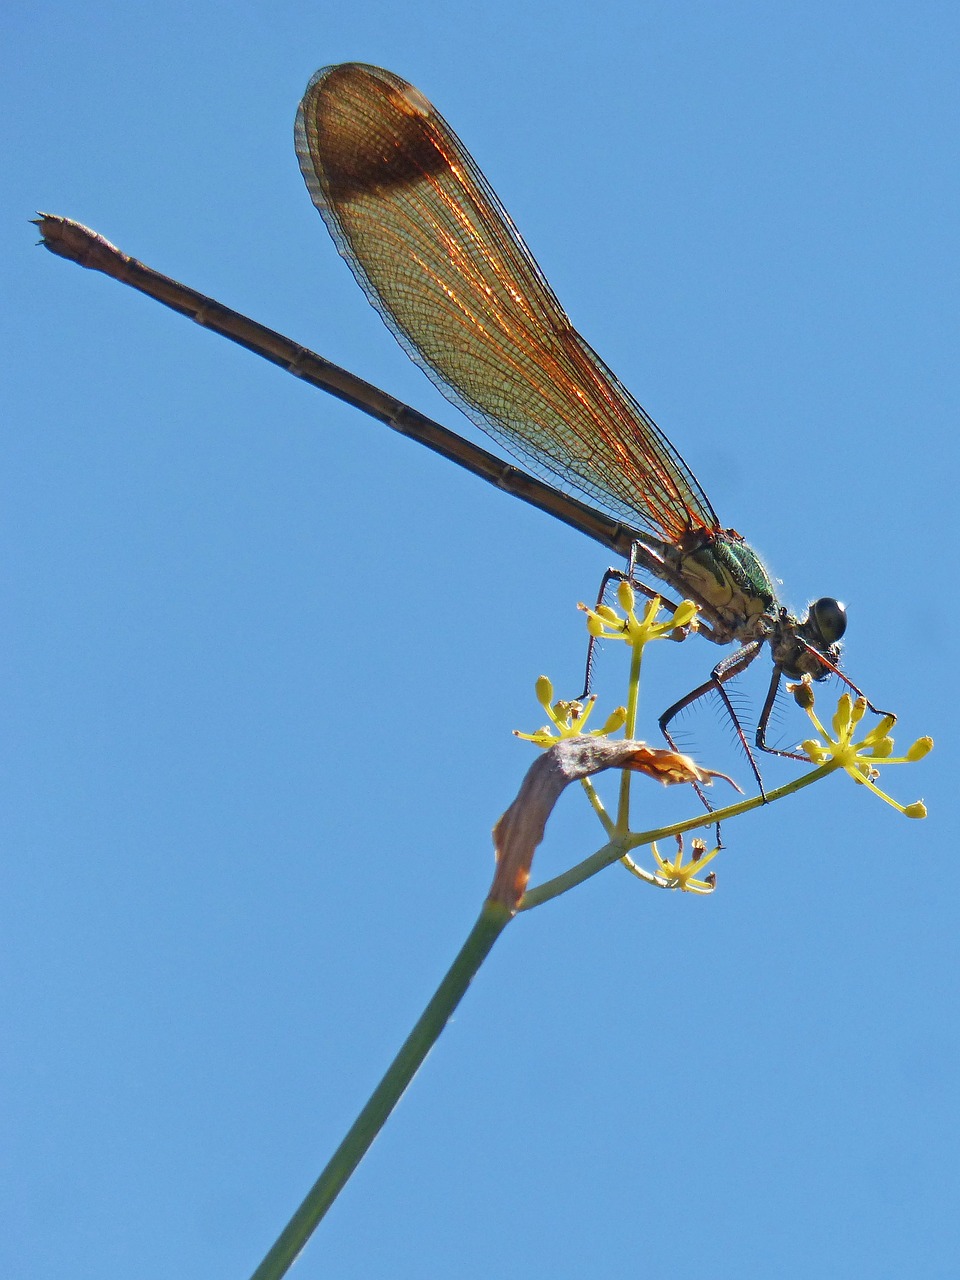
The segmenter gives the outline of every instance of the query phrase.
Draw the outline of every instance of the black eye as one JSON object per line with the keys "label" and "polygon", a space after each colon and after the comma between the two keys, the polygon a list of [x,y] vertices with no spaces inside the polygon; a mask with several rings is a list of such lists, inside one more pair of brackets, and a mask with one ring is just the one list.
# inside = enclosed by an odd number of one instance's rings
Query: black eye
{"label": "black eye", "polygon": [[844,605],[833,598],[821,598],[811,605],[809,613],[825,643],[829,646],[840,640],[845,632],[847,624],[847,617]]}

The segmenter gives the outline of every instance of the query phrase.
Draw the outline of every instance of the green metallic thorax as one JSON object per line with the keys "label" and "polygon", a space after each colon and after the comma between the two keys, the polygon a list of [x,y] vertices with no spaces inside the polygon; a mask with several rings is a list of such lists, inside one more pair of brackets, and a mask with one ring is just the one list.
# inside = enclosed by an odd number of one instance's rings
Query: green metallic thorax
{"label": "green metallic thorax", "polygon": [[680,550],[675,570],[678,577],[692,593],[711,608],[736,637],[743,641],[763,636],[766,632],[765,624],[777,604],[776,591],[768,572],[754,551],[732,530],[711,536],[706,543],[690,551]]}

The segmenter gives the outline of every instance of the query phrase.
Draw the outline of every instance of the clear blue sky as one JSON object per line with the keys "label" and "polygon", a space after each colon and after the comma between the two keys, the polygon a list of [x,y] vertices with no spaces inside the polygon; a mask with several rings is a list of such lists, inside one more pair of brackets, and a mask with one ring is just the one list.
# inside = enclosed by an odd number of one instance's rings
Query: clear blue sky
{"label": "clear blue sky", "polygon": [[[840,778],[728,828],[712,899],[651,892],[616,869],[509,928],[390,1125],[296,1267],[296,1276],[570,1278],[946,1277],[960,1274],[956,825],[958,258],[959,11],[953,3],[732,4],[184,4],[12,5],[3,16],[3,557],[3,1203],[0,1275],[34,1279],[246,1278],[324,1162],[467,934],[492,874],[490,831],[533,755],[509,733],[541,723],[532,683],[542,670],[573,693],[584,643],[575,603],[594,592],[607,552],[144,298],[34,248],[34,209],[80,218],[144,261],[260,318],[456,427],[468,428],[394,345],[336,254],[300,180],[291,137],[297,101],[316,66],[352,58],[388,66],[424,90],[465,140],[509,208],[577,325],[671,435],[722,516],[763,552],[791,604],[836,594],[851,610],[845,666],[878,703],[900,712],[900,742],[934,734],[935,755],[884,779],[903,800],[925,797],[931,817],[913,824]],[[657,654],[644,689],[643,725],[706,673],[718,652],[698,641]],[[601,842],[577,795],[557,812],[536,871],[554,873]],[[707,763],[745,776],[728,736],[709,711],[685,721],[688,743]],[[645,823],[692,812],[693,798],[648,788]],[[608,703],[622,697],[620,654],[606,653],[599,688]],[[784,708],[783,735],[805,736],[798,710]]]}

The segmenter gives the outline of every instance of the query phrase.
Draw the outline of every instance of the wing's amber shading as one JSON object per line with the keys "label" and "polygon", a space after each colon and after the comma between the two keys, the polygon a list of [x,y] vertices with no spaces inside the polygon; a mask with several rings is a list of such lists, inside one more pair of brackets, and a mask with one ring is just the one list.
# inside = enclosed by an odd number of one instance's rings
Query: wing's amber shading
{"label": "wing's amber shading", "polygon": [[375,307],[408,353],[460,409],[536,471],[578,491],[628,525],[673,542],[690,530],[719,528],[716,515],[689,469],[648,415],[574,329],[502,205],[452,130],[417,89],[389,72],[359,63],[322,68],[312,79],[300,107],[296,127],[297,153],[307,186],[338,247]]}

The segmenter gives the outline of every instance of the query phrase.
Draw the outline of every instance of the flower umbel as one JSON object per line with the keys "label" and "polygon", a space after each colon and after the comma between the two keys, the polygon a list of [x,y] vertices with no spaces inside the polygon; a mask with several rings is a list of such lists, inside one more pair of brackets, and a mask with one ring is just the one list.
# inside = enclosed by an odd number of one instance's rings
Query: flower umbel
{"label": "flower umbel", "polygon": [[592,712],[596,701],[595,695],[591,695],[583,702],[572,700],[553,700],[554,690],[552,683],[547,676],[541,674],[536,683],[536,698],[546,712],[551,723],[530,734],[514,730],[514,735],[546,749],[559,740],[573,737],[586,733],[590,736],[601,737],[615,732],[624,726],[627,711],[622,706],[615,709],[600,728],[587,731],[584,727]]}
{"label": "flower umbel", "polygon": [[901,805],[876,785],[880,766],[915,762],[923,758],[933,747],[932,737],[920,737],[902,757],[893,757],[894,740],[889,734],[896,717],[886,715],[858,741],[854,741],[854,734],[867,709],[867,700],[862,696],[854,700],[847,691],[840,698],[832,720],[833,738],[825,729],[814,711],[812,690],[807,680],[804,685],[794,687],[794,692],[802,695],[797,699],[804,708],[824,740],[810,739],[803,742],[802,747],[814,764],[841,768],[858,783],[865,786],[888,804],[910,818],[924,818],[927,811],[922,801]]}
{"label": "flower umbel", "polygon": [[587,614],[589,634],[595,638],[621,640],[636,647],[641,647],[649,641],[665,637],[678,637],[696,627],[696,605],[691,601],[685,600],[676,608],[667,621],[660,623],[655,622],[662,605],[660,597],[653,597],[648,602],[640,619],[635,612],[635,593],[628,581],[622,581],[617,589],[617,600],[623,612],[623,617],[612,607],[602,604],[593,609],[581,603],[578,607]]}
{"label": "flower umbel", "polygon": [[[634,607],[636,598],[634,590],[630,583],[624,579],[617,589],[617,601],[623,611],[623,617],[612,607],[602,604],[593,610],[581,603],[578,607],[587,614],[587,628],[593,640],[604,639],[622,640],[629,645],[631,658],[624,730],[626,736],[632,738],[636,732],[641,663],[645,647],[650,641],[663,638],[682,639],[696,626],[696,606],[690,601],[684,601],[674,609],[668,621],[661,623],[656,622],[662,602],[656,595],[648,601],[641,618],[637,617]],[[620,820],[625,826],[628,818],[628,796],[625,782],[621,795]]]}
{"label": "flower umbel", "polygon": [[683,836],[677,836],[677,853],[673,860],[665,859],[661,856],[655,843],[650,846],[660,871],[658,883],[662,882],[664,887],[701,894],[713,893],[717,882],[713,873],[702,879],[695,877],[719,852],[719,848],[714,848],[710,853],[706,853],[706,843],[697,837],[692,842],[690,862],[683,864]]}
{"label": "flower umbel", "polygon": [[716,889],[716,876],[712,872],[700,879],[697,874],[719,853],[719,846],[707,854],[705,841],[695,836],[691,845],[691,857],[688,863],[683,863],[683,834],[676,834],[677,852],[674,859],[665,859],[660,855],[656,842],[651,842],[650,846],[659,872],[651,872],[641,866],[628,854],[620,859],[622,865],[636,877],[656,887],[700,894],[710,894]]}

